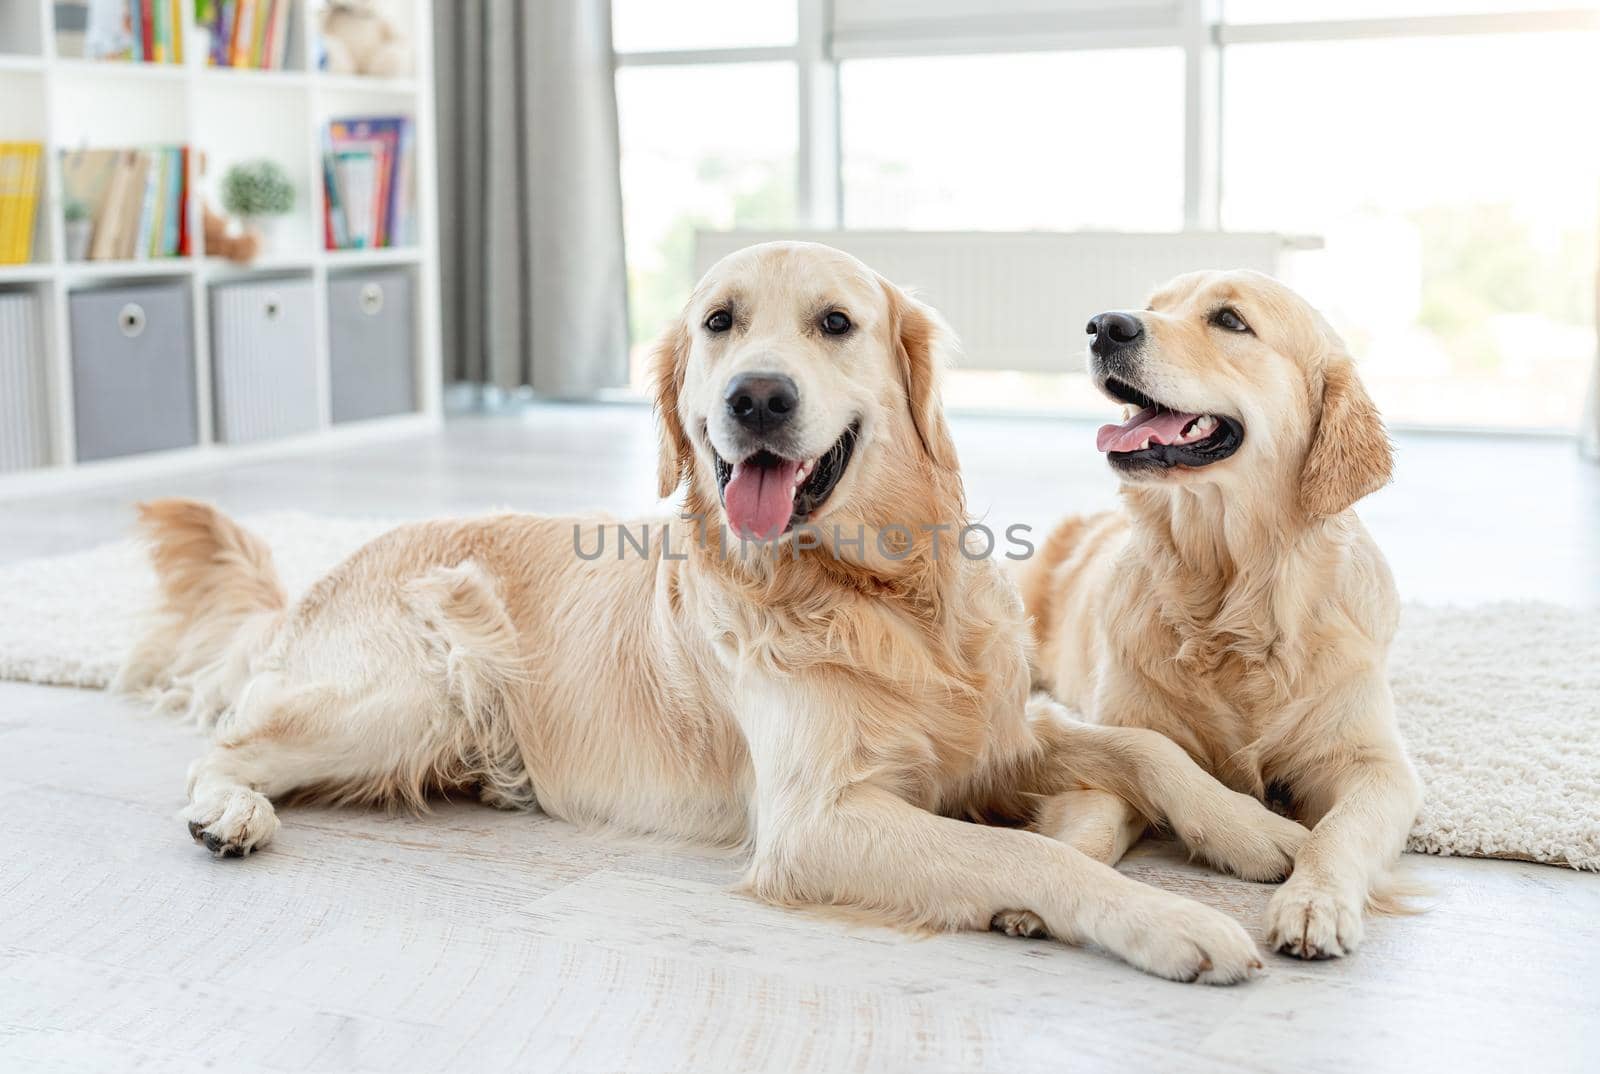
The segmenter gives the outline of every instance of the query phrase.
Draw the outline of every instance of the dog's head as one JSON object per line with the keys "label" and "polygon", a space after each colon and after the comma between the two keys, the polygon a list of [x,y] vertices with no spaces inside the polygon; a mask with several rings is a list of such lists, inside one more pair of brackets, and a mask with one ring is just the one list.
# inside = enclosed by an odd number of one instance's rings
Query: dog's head
{"label": "dog's head", "polygon": [[1340,338],[1310,305],[1284,285],[1257,272],[1235,271],[1186,273],[1159,290],[1144,311],[1107,311],[1089,321],[1088,368],[1100,390],[1127,407],[1124,422],[1100,428],[1097,445],[1125,482],[1216,483],[1239,491],[1268,481],[1281,496],[1287,485],[1301,508],[1313,517],[1336,514],[1388,482],[1393,458],[1386,431]]}
{"label": "dog's head", "polygon": [[803,523],[873,517],[872,507],[929,472],[954,473],[955,456],[937,396],[936,372],[948,334],[936,314],[840,250],[815,244],[786,242],[749,247],[720,261],[703,277],[678,321],[666,330],[653,355],[654,394],[662,428],[660,495],[666,496],[688,481],[692,510],[719,505],[729,527],[740,537],[772,541]]}

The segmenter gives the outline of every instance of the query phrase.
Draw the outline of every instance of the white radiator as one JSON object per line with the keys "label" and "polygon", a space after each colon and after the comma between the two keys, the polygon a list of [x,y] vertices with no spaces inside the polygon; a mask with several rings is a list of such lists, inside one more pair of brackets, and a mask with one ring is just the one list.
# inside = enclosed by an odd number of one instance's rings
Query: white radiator
{"label": "white radiator", "polygon": [[1267,233],[1204,232],[1156,233],[929,232],[852,230],[786,231],[698,231],[695,250],[697,276],[724,255],[748,245],[784,238],[821,242],[852,254],[898,284],[910,288],[944,315],[962,340],[961,368],[1059,373],[1082,353],[1087,319],[1102,310],[1143,306],[1150,291],[1181,272],[1211,268],[1248,268],[1280,276],[1283,256],[1292,249],[1316,248],[1318,240]]}

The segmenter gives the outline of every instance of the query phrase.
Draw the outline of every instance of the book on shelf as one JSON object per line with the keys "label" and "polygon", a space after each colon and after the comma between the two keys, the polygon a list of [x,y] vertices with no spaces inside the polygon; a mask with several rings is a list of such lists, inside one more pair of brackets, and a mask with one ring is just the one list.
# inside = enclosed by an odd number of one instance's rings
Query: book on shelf
{"label": "book on shelf", "polygon": [[86,209],[91,226],[87,255],[89,260],[139,260],[181,256],[189,254],[188,199],[188,149],[182,145],[138,148],[67,150],[61,154],[62,192],[66,203],[77,202]]}
{"label": "book on shelf", "polygon": [[43,145],[33,142],[0,142],[0,264],[25,264],[31,260],[35,223],[43,176],[41,164]]}
{"label": "book on shelf", "polygon": [[114,60],[163,64],[181,64],[184,60],[184,5],[192,0],[83,0],[87,7],[83,45],[83,57],[93,60]]}
{"label": "book on shelf", "polygon": [[212,40],[208,62],[211,66],[243,69],[280,70],[285,68],[293,35],[298,29],[293,22],[295,0],[212,0],[208,29]]}
{"label": "book on shelf", "polygon": [[414,147],[414,125],[408,116],[337,119],[330,122],[324,138],[325,246],[331,250],[402,246],[415,244]]}

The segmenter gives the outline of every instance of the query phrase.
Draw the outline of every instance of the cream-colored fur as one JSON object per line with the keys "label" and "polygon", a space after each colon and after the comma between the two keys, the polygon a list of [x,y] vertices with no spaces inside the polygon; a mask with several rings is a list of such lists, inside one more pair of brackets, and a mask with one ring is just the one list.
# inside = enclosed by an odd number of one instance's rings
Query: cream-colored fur
{"label": "cream-colored fur", "polygon": [[[1315,828],[1267,911],[1267,935],[1274,946],[1305,958],[1342,956],[1360,943],[1364,905],[1386,903],[1386,877],[1420,805],[1420,788],[1398,738],[1384,665],[1399,606],[1388,566],[1350,506],[1388,480],[1391,460],[1387,436],[1339,338],[1301,298],[1267,276],[1238,272],[1183,275],[1157,293],[1140,318],[1145,337],[1124,379],[1173,409],[1233,416],[1246,430],[1240,451],[1216,464],[1124,479],[1124,511],[1063,522],[1018,577],[1035,631],[1040,680],[1056,696],[1102,724],[1159,730],[1230,787],[1261,799],[1286,797],[1293,815]],[[1042,809],[1036,825],[1102,861],[1115,862],[1145,823],[1127,803],[1096,789],[1056,797]],[[1224,306],[1238,312],[1251,331],[1231,332],[1211,321]]]}
{"label": "cream-colored fur", "polygon": [[[854,458],[831,496],[809,520],[847,529],[967,521],[951,443],[933,383],[949,335],[931,312],[857,262],[827,247],[774,243],[735,254],[710,271],[655,355],[655,390],[663,428],[662,494],[684,487],[686,516],[654,520],[648,554],[618,556],[613,522],[512,515],[408,525],[374,541],[326,576],[298,604],[285,608],[269,552],[208,506],[169,500],[145,506],[143,518],[165,590],[164,618],[122,670],[121,687],[188,708],[217,730],[215,746],[193,765],[188,816],[192,834],[221,857],[259,849],[276,832],[272,799],[300,795],[419,804],[429,792],[477,790],[487,802],[532,807],[569,820],[747,847],[749,890],[777,904],[831,904],[929,928],[987,928],[997,914],[1025,910],[1056,937],[1097,943],[1156,975],[1209,982],[1237,982],[1260,964],[1245,931],[1227,917],[1192,901],[1138,883],[1023,825],[1041,797],[1088,786],[1127,796],[1203,854],[1241,876],[1280,878],[1306,832],[1207,776],[1172,742],[1150,731],[1073,722],[1044,695],[1031,696],[1023,609],[1015,590],[990,561],[932,552],[929,541],[891,556],[867,547],[802,548],[794,537],[728,557],[712,445],[727,451],[725,386],[742,369],[791,375],[801,392],[795,421],[808,450],[823,451],[852,422],[860,422]],[[817,332],[819,310],[848,312],[855,328],[844,337]],[[715,336],[705,326],[708,309],[736,310],[734,329]],[[602,525],[614,532],[605,555],[589,560]]]}

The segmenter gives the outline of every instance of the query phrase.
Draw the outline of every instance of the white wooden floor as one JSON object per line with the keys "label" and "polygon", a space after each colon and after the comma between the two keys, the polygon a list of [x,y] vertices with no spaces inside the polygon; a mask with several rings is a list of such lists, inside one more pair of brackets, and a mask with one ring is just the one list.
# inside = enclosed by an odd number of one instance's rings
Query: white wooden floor
{"label": "white wooden floor", "polygon": [[[0,683],[0,1071],[23,1070],[944,1070],[1427,1071],[1600,1070],[1600,877],[1521,863],[1408,858],[1410,873],[1435,889],[1427,914],[1376,921],[1353,959],[1308,965],[1273,956],[1260,979],[1229,990],[1171,984],[1148,978],[1095,951],[974,933],[921,939],[762,906],[730,892],[737,860],[592,836],[555,821],[451,804],[422,819],[356,811],[289,809],[273,848],[244,861],[214,861],[191,843],[177,815],[196,733],[96,693]],[[626,408],[538,408],[521,417],[458,421],[443,434],[112,489],[0,504],[0,561],[90,545],[123,531],[133,499],[167,492],[207,496],[238,512],[293,508],[336,514],[420,515],[504,505],[537,510],[637,510],[651,503],[653,443],[644,411]],[[1600,604],[1600,471],[1577,464],[1565,444],[1402,436],[1400,480],[1364,510],[1410,599],[1465,602],[1516,596]],[[1111,489],[1083,424],[966,419],[956,423],[975,510],[1004,525],[1110,503]],[[1128,873],[1236,913],[1254,929],[1271,890],[1191,868],[1170,845],[1136,849]]]}

